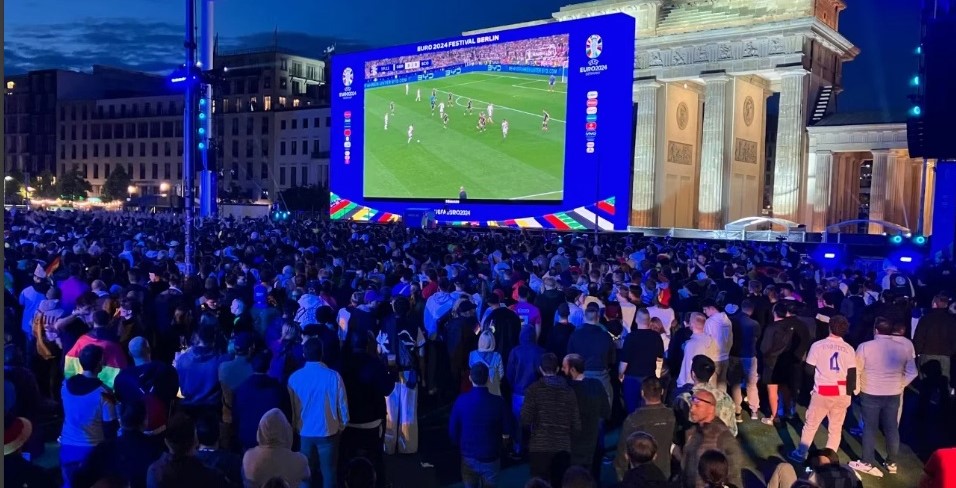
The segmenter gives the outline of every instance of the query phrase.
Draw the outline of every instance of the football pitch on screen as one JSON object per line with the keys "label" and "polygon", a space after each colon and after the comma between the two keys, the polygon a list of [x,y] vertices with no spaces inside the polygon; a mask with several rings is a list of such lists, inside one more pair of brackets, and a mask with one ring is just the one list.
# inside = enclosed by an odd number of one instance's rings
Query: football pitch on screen
{"label": "football pitch on screen", "polygon": [[[409,83],[407,96],[405,84],[365,89],[364,194],[366,198],[457,199],[463,186],[469,200],[542,200],[559,201],[563,199],[567,85],[558,79],[551,92],[547,76],[506,73],[469,73],[447,78]],[[493,122],[486,124],[484,133],[477,128],[480,113],[487,111],[488,103],[493,105]],[[447,128],[443,123],[437,107],[444,102],[448,119]],[[550,114],[549,131],[541,130],[544,110]],[[433,114],[430,104],[432,89],[436,90],[436,108]],[[385,128],[385,115],[394,101],[394,113],[389,113],[388,128]],[[501,123],[508,120],[509,128],[507,137],[503,136]],[[412,139],[408,140],[409,125],[414,127]],[[471,113],[466,109],[469,99],[472,103]],[[418,89],[421,93],[420,101],[415,101]]]}

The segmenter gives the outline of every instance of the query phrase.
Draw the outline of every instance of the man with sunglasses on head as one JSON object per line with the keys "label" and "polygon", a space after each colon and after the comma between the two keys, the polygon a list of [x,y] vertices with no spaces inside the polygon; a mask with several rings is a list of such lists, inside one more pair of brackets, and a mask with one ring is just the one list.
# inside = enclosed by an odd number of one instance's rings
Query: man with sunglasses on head
{"label": "man with sunglasses on head", "polygon": [[729,481],[732,486],[742,486],[741,463],[742,456],[738,442],[725,424],[717,418],[717,401],[714,395],[706,390],[698,390],[692,395],[689,416],[694,425],[686,432],[686,439],[681,454],[682,486],[689,488],[699,486],[698,464],[702,455],[709,450],[717,449],[726,456],[729,466]]}

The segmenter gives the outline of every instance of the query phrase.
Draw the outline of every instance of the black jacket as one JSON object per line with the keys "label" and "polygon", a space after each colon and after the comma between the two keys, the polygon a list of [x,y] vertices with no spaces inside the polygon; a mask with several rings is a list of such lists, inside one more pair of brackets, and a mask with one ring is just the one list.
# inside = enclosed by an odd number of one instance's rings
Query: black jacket
{"label": "black jacket", "polygon": [[956,355],[956,318],[945,309],[932,309],[919,320],[913,340],[914,347],[917,355],[928,355],[951,356]]}

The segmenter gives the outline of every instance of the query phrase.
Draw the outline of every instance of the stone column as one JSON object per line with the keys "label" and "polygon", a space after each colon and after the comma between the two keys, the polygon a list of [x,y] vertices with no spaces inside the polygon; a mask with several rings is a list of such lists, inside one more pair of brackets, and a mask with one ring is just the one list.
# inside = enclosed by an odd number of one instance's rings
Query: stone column
{"label": "stone column", "polygon": [[833,153],[829,151],[816,151],[813,155],[813,159],[808,177],[808,190],[811,194],[808,199],[808,214],[809,218],[808,226],[812,232],[822,232],[828,223],[827,219],[830,199],[831,174],[833,163]]}
{"label": "stone column", "polygon": [[783,72],[781,82],[774,176],[773,199],[773,216],[799,223],[802,187],[803,170],[804,140],[807,121],[806,114],[808,91],[807,87],[808,73],[802,69]]}
{"label": "stone column", "polygon": [[724,196],[728,153],[727,134],[732,133],[732,120],[728,121],[728,90],[733,88],[732,77],[725,75],[717,75],[705,78],[706,85],[705,92],[702,149],[699,184],[698,217],[698,228],[703,229],[719,229],[723,224],[725,200]]}
{"label": "stone column", "polygon": [[633,89],[633,100],[638,104],[633,167],[633,178],[630,221],[630,226],[649,227],[654,226],[656,163],[658,133],[663,133],[663,128],[658,128],[658,100],[662,83],[655,81],[644,81],[635,83]]}
{"label": "stone column", "polygon": [[[886,205],[887,195],[886,191],[887,177],[887,169],[890,150],[872,150],[873,159],[870,191],[869,220],[885,220],[886,216]],[[870,223],[868,230],[870,234],[878,234],[884,231],[882,225]]]}

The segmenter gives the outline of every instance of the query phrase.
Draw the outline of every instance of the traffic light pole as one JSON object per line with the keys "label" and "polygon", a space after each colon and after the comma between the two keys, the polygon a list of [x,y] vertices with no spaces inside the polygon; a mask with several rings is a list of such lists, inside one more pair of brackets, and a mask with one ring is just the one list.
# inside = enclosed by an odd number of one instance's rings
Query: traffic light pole
{"label": "traffic light pole", "polygon": [[186,60],[185,68],[186,75],[184,109],[184,123],[183,127],[184,149],[183,153],[185,229],[185,273],[187,277],[194,274],[194,249],[193,226],[195,214],[194,189],[195,183],[195,168],[194,163],[196,145],[194,127],[197,106],[196,97],[200,82],[196,67],[195,8],[194,0],[186,0],[185,52]]}

